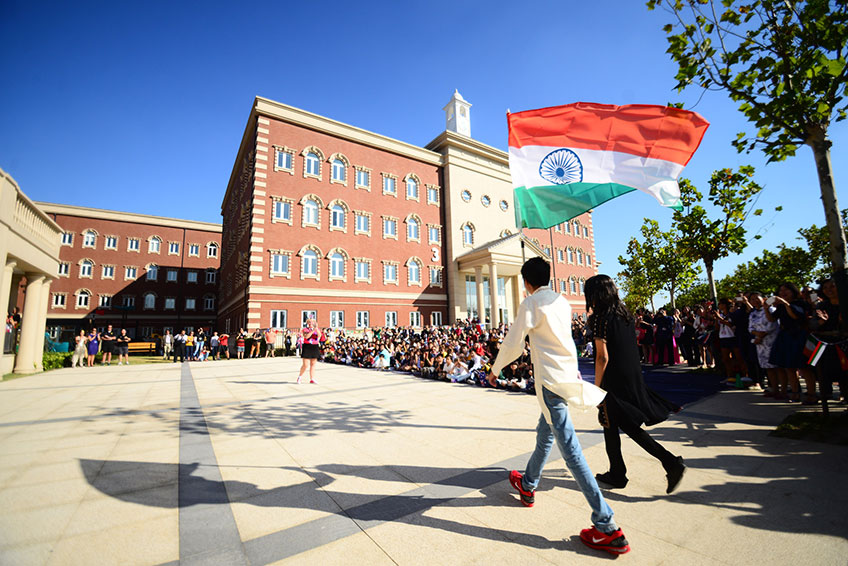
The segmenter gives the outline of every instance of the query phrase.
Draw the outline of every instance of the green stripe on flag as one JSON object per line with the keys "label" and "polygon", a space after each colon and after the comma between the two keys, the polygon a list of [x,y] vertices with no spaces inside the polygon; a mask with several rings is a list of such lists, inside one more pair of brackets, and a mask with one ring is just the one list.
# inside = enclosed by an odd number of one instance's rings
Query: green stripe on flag
{"label": "green stripe on flag", "polygon": [[549,228],[571,219],[612,199],[635,190],[633,187],[615,183],[590,183],[578,182],[561,185],[526,187],[516,187],[514,191],[516,225],[520,228]]}

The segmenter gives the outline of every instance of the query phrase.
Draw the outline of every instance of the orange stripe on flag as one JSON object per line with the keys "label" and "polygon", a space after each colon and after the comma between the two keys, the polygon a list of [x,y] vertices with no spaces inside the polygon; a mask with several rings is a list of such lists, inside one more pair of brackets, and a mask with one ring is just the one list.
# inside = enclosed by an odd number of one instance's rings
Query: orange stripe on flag
{"label": "orange stripe on flag", "polygon": [[584,149],[619,152],[686,165],[702,140],[709,123],[697,113],[680,109],[655,105],[628,105],[620,106],[579,102],[573,104],[512,113],[508,114],[510,147],[541,146],[559,148]]}

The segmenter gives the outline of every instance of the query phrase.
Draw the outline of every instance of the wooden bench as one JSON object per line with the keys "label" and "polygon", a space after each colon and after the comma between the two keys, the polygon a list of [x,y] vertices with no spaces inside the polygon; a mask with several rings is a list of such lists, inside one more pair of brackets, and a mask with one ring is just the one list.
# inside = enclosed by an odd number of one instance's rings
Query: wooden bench
{"label": "wooden bench", "polygon": [[128,353],[145,353],[149,355],[155,354],[156,350],[156,342],[130,342],[128,345]]}

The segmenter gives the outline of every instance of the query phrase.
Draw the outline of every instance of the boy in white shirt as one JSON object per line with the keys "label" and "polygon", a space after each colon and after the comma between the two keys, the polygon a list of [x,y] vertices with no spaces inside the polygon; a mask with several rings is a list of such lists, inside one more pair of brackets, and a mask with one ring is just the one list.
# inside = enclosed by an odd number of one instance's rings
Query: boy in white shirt
{"label": "boy in white shirt", "polygon": [[568,301],[550,288],[550,264],[539,256],[526,261],[521,270],[527,296],[520,306],[514,322],[504,340],[487,380],[494,386],[501,370],[523,353],[526,336],[530,335],[530,349],[536,383],[537,396],[542,412],[537,428],[536,446],[523,475],[516,470],[510,472],[509,479],[512,486],[519,492],[522,504],[533,507],[535,490],[541,478],[541,474],[555,440],[571,473],[592,508],[592,527],[581,531],[581,540],[588,546],[615,554],[629,553],[630,547],[623,533],[615,524],[612,510],[604,499],[592,472],[585,460],[568,411],[568,405],[593,408],[600,404],[606,394],[602,389],[581,380],[577,366],[577,355],[571,332],[571,310]]}

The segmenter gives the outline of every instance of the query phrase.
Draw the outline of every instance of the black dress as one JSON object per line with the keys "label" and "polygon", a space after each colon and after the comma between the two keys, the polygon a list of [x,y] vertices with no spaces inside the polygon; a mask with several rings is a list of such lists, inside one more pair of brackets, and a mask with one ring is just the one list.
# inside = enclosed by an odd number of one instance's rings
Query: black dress
{"label": "black dress", "polygon": [[609,410],[616,409],[623,429],[627,431],[628,426],[654,425],[667,419],[669,413],[679,411],[680,407],[665,399],[645,385],[641,367],[634,322],[618,316],[607,315],[601,318],[593,316],[590,322],[595,339],[605,339],[609,362],[604,373],[602,388],[608,392],[607,402]]}

